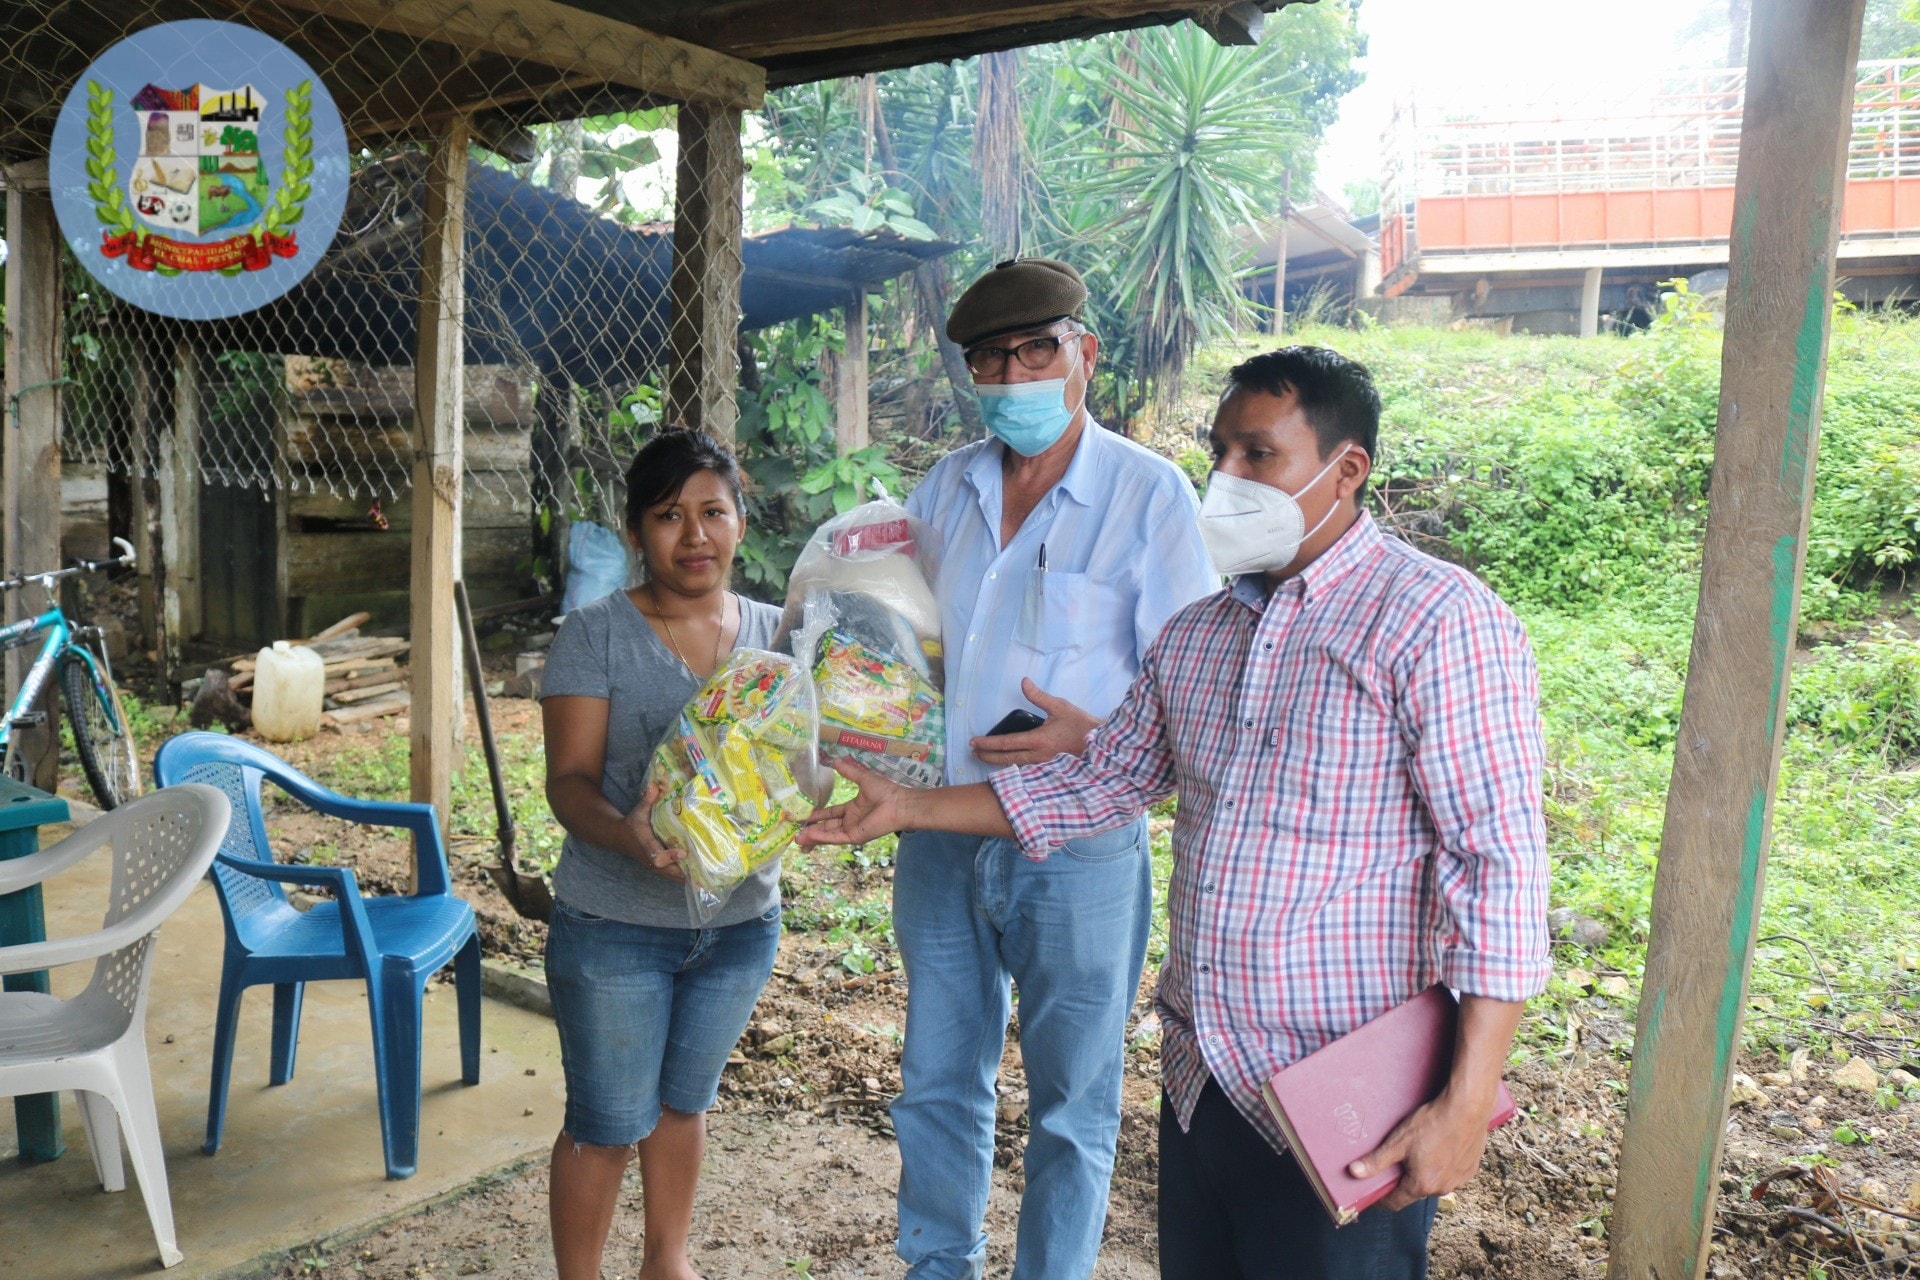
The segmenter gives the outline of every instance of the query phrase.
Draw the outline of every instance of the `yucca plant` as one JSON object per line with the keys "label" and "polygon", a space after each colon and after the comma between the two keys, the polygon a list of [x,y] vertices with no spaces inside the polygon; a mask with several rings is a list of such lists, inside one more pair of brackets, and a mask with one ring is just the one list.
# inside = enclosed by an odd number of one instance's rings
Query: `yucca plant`
{"label": "yucca plant", "polygon": [[1188,24],[1144,38],[1118,37],[1101,42],[1093,72],[1109,101],[1110,140],[1076,179],[1082,198],[1110,212],[1091,240],[1107,242],[1107,300],[1125,335],[1135,387],[1169,395],[1176,391],[1195,344],[1224,335],[1250,318],[1237,281],[1246,256],[1238,233],[1277,212],[1283,172],[1308,142],[1294,101],[1303,90],[1291,80],[1288,44],[1273,39],[1254,49],[1223,47]]}

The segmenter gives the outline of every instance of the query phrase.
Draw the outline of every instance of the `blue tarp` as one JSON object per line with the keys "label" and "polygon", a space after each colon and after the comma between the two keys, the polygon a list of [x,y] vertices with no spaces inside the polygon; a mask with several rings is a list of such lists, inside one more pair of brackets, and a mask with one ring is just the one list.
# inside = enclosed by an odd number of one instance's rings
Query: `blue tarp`
{"label": "blue tarp", "polygon": [[[663,364],[670,318],[671,224],[632,228],[504,170],[471,163],[467,204],[467,363],[523,363],[591,385],[634,381]],[[220,341],[231,347],[396,365],[412,363],[415,343],[423,158],[411,154],[364,168],[357,175],[336,242],[305,282],[269,307],[234,320]],[[915,240],[890,232],[789,228],[749,237],[743,243],[742,328],[750,330],[844,306],[858,289],[871,288],[958,247],[947,242]]]}

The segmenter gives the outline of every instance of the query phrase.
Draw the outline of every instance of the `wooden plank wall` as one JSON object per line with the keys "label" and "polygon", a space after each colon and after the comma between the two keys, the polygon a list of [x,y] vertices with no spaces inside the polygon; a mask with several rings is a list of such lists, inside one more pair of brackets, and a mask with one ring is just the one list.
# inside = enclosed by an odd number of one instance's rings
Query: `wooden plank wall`
{"label": "wooden plank wall", "polygon": [[[287,495],[287,589],[290,632],[303,635],[360,608],[373,613],[372,627],[406,625],[408,615],[410,554],[415,513],[410,478],[414,375],[411,367],[373,368],[333,365],[325,371],[330,382],[316,384],[313,362],[292,361],[290,373],[292,411],[285,424],[285,441],[292,473],[329,476],[340,493],[302,488]],[[466,479],[463,489],[463,572],[477,607],[532,595],[530,560],[534,553],[528,485],[531,435],[536,419],[531,372],[502,366],[471,366],[466,370],[463,409]],[[382,531],[370,514],[369,479],[378,490],[398,489],[400,497],[379,500],[388,527]]]}

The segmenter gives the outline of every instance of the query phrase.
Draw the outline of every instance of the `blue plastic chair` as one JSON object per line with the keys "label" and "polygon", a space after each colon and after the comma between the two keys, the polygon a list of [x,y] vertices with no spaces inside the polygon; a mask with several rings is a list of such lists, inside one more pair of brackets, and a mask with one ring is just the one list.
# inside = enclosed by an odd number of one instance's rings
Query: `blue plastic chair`
{"label": "blue plastic chair", "polygon": [[[479,1082],[481,981],[480,947],[473,909],[450,891],[449,867],[432,805],[356,800],[325,789],[267,751],[226,735],[191,731],[165,742],[154,760],[160,786],[197,782],[214,786],[229,796],[234,814],[213,869],[227,932],[216,1021],[205,1152],[213,1155],[221,1144],[241,996],[249,985],[274,985],[270,1085],[285,1084],[293,1075],[305,981],[353,979],[367,984],[387,1177],[401,1180],[415,1173],[419,1142],[423,1003],[426,981],[451,961],[455,967],[464,1084]],[[352,870],[339,867],[276,864],[264,829],[261,796],[263,778],[321,814],[369,825],[407,829],[413,833],[417,891],[409,895],[362,897]],[[302,913],[287,902],[284,884],[325,886],[336,896]]]}

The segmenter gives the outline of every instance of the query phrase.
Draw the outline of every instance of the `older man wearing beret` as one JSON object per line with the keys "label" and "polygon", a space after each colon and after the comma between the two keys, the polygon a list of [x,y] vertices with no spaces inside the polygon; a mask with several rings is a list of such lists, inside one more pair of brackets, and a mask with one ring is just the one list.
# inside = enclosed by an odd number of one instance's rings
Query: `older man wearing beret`
{"label": "older man wearing beret", "polygon": [[[1080,319],[1089,292],[1070,265],[1029,258],[998,264],[956,302],[946,332],[964,351],[990,437],[942,459],[909,499],[909,509],[944,535],[939,595],[947,668],[948,783],[983,782],[995,768],[1080,753],[1090,730],[1117,705],[1166,619],[1219,586],[1199,534],[1194,489],[1174,464],[1095,423],[1086,404],[1100,344]],[[894,883],[894,925],[910,982],[902,1092],[892,1109],[902,1161],[899,1252],[915,1280],[981,1277],[997,1103],[995,1087],[1015,988],[1030,1121],[1014,1280],[1083,1280],[1093,1271],[1102,1235],[1118,1128],[1125,1030],[1141,976],[1153,902],[1145,822],[1071,843],[1047,860],[1029,859],[1014,841],[921,830],[901,837]],[[1004,724],[1014,711],[1027,715],[1025,730]]]}

